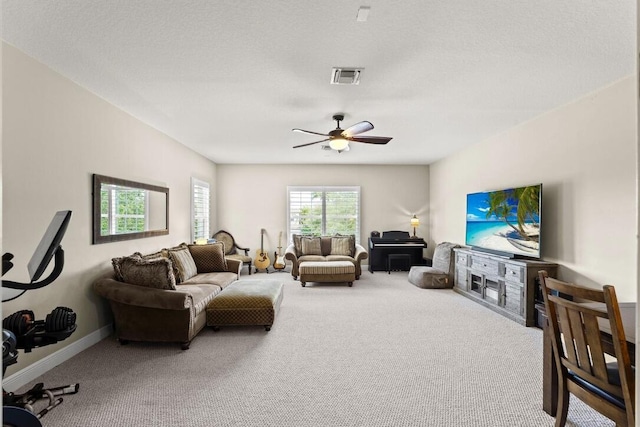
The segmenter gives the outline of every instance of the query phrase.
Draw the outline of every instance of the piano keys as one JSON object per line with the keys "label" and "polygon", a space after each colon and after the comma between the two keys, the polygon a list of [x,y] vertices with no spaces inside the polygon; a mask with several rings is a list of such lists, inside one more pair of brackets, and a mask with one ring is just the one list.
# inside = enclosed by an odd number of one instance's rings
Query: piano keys
{"label": "piano keys", "polygon": [[425,265],[425,261],[423,257],[423,251],[427,246],[426,242],[421,238],[411,238],[409,232],[399,231],[388,231],[382,233],[382,237],[370,237],[368,240],[369,262],[369,270],[372,274],[375,271],[386,271],[388,264],[387,262],[389,254],[409,254],[411,258],[411,265]]}

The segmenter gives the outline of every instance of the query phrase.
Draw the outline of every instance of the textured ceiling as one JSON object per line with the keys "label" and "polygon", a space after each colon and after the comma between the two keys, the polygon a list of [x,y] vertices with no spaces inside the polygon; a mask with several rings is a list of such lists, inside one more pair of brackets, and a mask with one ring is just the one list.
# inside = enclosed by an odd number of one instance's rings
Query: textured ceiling
{"label": "textured ceiling", "polygon": [[[129,113],[219,163],[428,164],[635,72],[636,1],[531,0],[395,0],[358,2],[351,0],[302,1],[298,0],[251,1],[245,0],[168,1],[152,0],[2,0],[2,39]],[[314,136],[290,132],[295,127],[324,133],[334,128],[333,113],[345,113],[344,127],[363,120],[370,120],[376,128],[362,136],[394,136],[386,147],[353,143],[348,153],[321,150],[320,144],[293,150],[291,146],[317,140]],[[359,86],[329,85],[333,66],[364,67]],[[368,22],[355,22],[359,6],[371,7]]]}

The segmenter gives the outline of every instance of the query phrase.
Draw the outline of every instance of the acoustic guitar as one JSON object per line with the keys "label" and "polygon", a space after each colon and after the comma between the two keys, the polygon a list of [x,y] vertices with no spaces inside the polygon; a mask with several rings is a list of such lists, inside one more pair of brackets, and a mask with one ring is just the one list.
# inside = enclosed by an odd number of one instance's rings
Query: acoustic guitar
{"label": "acoustic guitar", "polygon": [[261,229],[261,248],[257,251],[257,255],[254,261],[254,264],[256,268],[256,271],[260,269],[265,269],[268,273],[268,268],[271,262],[267,254],[264,250],[263,245],[263,239],[265,231],[264,229]]}
{"label": "acoustic guitar", "polygon": [[275,260],[273,264],[273,268],[276,270],[281,270],[285,269],[286,265],[284,257],[282,256],[281,249],[282,249],[281,242],[282,232],[279,233],[278,251],[274,253]]}

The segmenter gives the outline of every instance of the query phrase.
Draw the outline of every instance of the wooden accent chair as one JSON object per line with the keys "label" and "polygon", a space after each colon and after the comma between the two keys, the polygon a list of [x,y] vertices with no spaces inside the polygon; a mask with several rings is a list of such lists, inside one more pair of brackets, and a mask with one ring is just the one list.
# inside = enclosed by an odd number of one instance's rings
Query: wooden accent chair
{"label": "wooden accent chair", "polygon": [[[584,287],[550,278],[545,271],[540,271],[539,275],[552,339],[552,346],[558,374],[558,402],[555,427],[562,427],[566,424],[569,402],[569,392],[605,416],[615,421],[616,426],[635,426],[635,377],[632,369],[614,286],[605,285],[602,290]],[[604,343],[600,326],[604,323],[610,326],[613,342],[613,349],[608,349]],[[605,353],[613,354],[617,362],[605,362]]]}
{"label": "wooden accent chair", "polygon": [[[228,231],[220,230],[211,237],[217,240],[215,241],[223,242],[225,249],[225,258],[240,260],[244,265],[248,266],[248,272],[251,276],[251,270],[252,258],[248,254],[250,249],[241,247],[236,243],[234,238]],[[244,255],[240,252],[238,251],[244,251]]]}

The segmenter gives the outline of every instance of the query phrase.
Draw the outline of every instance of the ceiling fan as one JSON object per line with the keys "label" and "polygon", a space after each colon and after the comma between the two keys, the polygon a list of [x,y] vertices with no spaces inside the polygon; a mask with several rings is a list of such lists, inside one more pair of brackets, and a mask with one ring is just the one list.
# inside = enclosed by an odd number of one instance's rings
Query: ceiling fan
{"label": "ceiling fan", "polygon": [[373,144],[386,144],[393,138],[389,137],[381,137],[375,136],[363,137],[355,136],[368,131],[374,128],[373,124],[368,121],[363,121],[355,124],[344,130],[340,128],[340,123],[344,118],[344,114],[335,114],[333,118],[337,123],[336,129],[332,130],[325,134],[296,128],[291,131],[323,136],[328,138],[321,140],[294,146],[293,148],[298,148],[329,141],[329,147],[339,153],[349,150],[349,141]]}

